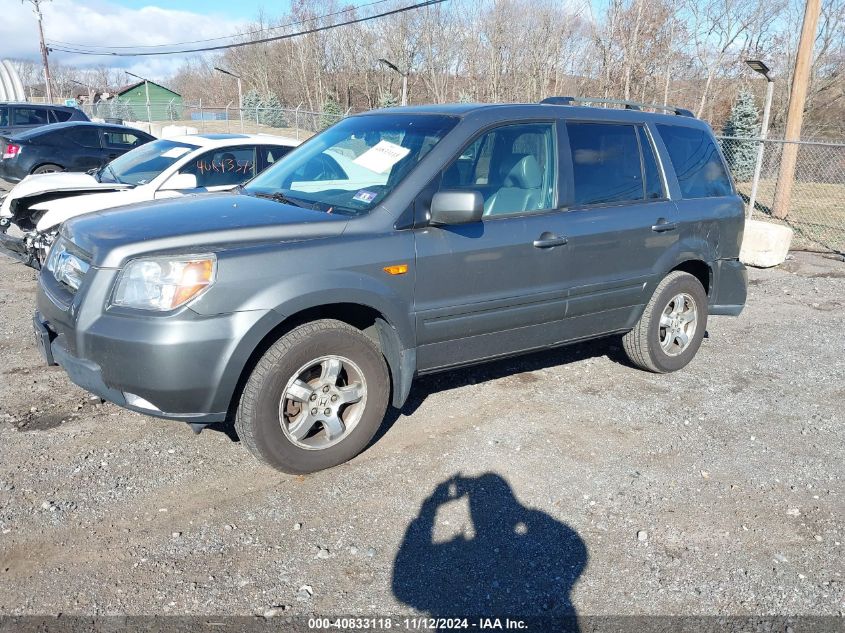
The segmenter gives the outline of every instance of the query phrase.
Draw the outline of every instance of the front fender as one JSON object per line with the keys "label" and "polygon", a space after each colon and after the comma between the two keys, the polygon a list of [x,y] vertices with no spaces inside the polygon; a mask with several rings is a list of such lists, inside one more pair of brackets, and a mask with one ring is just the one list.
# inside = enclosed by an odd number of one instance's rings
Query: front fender
{"label": "front fender", "polygon": [[[338,304],[355,304],[375,310],[383,316],[376,323],[381,346],[387,360],[394,385],[393,404],[399,408],[407,397],[415,370],[414,337],[413,322],[408,312],[402,308],[412,305],[408,299],[402,297],[401,292],[410,292],[412,285],[409,280],[400,280],[398,288],[392,288],[367,276],[346,271],[332,271],[303,275],[282,280],[259,291],[243,306],[244,310],[265,312],[242,337],[228,361],[215,400],[218,407],[226,408],[231,401],[247,363],[268,335],[290,318],[305,310]],[[202,313],[202,306],[199,302],[191,307]]]}

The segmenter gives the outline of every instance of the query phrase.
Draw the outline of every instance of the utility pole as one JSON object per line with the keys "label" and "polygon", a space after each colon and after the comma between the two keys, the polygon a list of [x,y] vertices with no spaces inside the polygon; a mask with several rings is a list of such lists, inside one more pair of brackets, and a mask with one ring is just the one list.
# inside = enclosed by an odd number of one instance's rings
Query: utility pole
{"label": "utility pole", "polygon": [[401,76],[402,80],[401,106],[407,106],[408,81],[408,76],[410,69],[403,71],[395,64],[385,59],[381,58],[376,61],[378,61],[396,72]]}
{"label": "utility pole", "polygon": [[46,0],[27,0],[33,5],[35,14],[37,18],[39,31],[40,43],[40,48],[42,60],[45,83],[45,93],[47,102],[52,104],[53,98],[51,84],[51,80],[49,68],[48,55],[49,51],[45,43],[43,27],[43,17],[41,11],[40,3]]}
{"label": "utility pole", "polygon": [[[795,65],[786,123],[785,141],[799,141],[803,119],[804,109],[812,65],[813,51],[820,11],[820,0],[806,0],[803,22]],[[783,147],[781,160],[773,208],[774,217],[784,219],[788,214],[794,180],[798,148],[796,143],[786,142]]]}
{"label": "utility pole", "polygon": [[213,69],[230,76],[236,79],[237,84],[239,107],[239,115],[241,127],[241,133],[244,133],[243,106],[242,77],[232,72],[216,66]]}

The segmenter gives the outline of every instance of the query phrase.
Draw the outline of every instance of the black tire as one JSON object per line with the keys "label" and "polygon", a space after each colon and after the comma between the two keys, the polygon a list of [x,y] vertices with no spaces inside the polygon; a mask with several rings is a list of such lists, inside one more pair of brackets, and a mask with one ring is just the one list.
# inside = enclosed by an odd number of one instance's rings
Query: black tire
{"label": "black tire", "polygon": [[31,173],[34,175],[48,173],[62,172],[64,169],[58,165],[52,164],[46,164],[38,167],[34,169]]}
{"label": "black tire", "polygon": [[[660,282],[635,327],[623,337],[623,347],[630,361],[640,368],[657,373],[667,373],[679,370],[687,365],[697,353],[706,330],[708,313],[707,295],[700,281],[693,275],[680,271],[672,271]],[[672,307],[674,298],[682,293],[692,299],[697,314],[693,332],[688,335],[689,341],[685,348],[674,355],[667,353],[661,344],[661,336],[665,336],[666,329],[661,327],[660,321],[664,311]]]}
{"label": "black tire", "polygon": [[[341,321],[325,319],[298,326],[283,336],[269,348],[255,366],[245,385],[236,414],[235,427],[242,443],[256,458],[275,469],[292,474],[305,474],[336,466],[354,457],[366,447],[382,423],[389,399],[390,381],[384,357],[374,342],[359,330]],[[300,368],[316,359],[328,355],[337,355],[350,360],[360,369],[366,384],[366,398],[358,421],[338,443],[319,449],[311,450],[298,446],[282,428],[279,410],[286,386]]]}

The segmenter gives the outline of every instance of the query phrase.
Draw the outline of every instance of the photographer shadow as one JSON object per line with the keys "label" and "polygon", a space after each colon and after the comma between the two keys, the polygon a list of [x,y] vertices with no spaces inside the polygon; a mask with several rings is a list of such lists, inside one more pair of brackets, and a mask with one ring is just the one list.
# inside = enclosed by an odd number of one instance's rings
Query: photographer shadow
{"label": "photographer shadow", "polygon": [[[394,563],[392,587],[395,596],[404,603],[435,618],[478,617],[514,618],[553,621],[557,630],[577,630],[576,613],[570,597],[572,588],[587,564],[588,552],[584,542],[574,530],[541,511],[527,508],[519,503],[505,479],[495,473],[486,473],[476,477],[457,476],[440,484],[422,504],[419,514],[408,527]],[[437,519],[438,512],[452,502],[467,503],[471,522],[462,532],[446,540],[435,538],[445,525]]]}

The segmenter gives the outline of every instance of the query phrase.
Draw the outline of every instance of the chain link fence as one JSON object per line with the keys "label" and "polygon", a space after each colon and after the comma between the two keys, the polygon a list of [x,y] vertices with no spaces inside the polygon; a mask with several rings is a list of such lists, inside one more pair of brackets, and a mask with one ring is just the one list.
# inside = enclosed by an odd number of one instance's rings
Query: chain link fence
{"label": "chain link fence", "polygon": [[81,106],[89,117],[111,122],[132,124],[148,130],[156,136],[161,136],[163,127],[172,126],[194,128],[200,133],[261,133],[285,136],[303,140],[344,118],[349,112],[309,111],[301,107],[293,108],[245,107],[241,110],[234,102],[224,106],[206,105],[201,102],[191,103],[178,101],[141,103],[118,99]]}
{"label": "chain link fence", "polygon": [[[752,193],[758,152],[762,152],[754,205],[749,217],[755,219],[788,224],[794,231],[793,248],[845,253],[845,144],[803,141],[793,142],[773,139],[718,137],[740,194],[749,206]],[[783,199],[777,209],[778,181],[784,151],[796,151],[797,156],[793,188],[788,200]]]}

